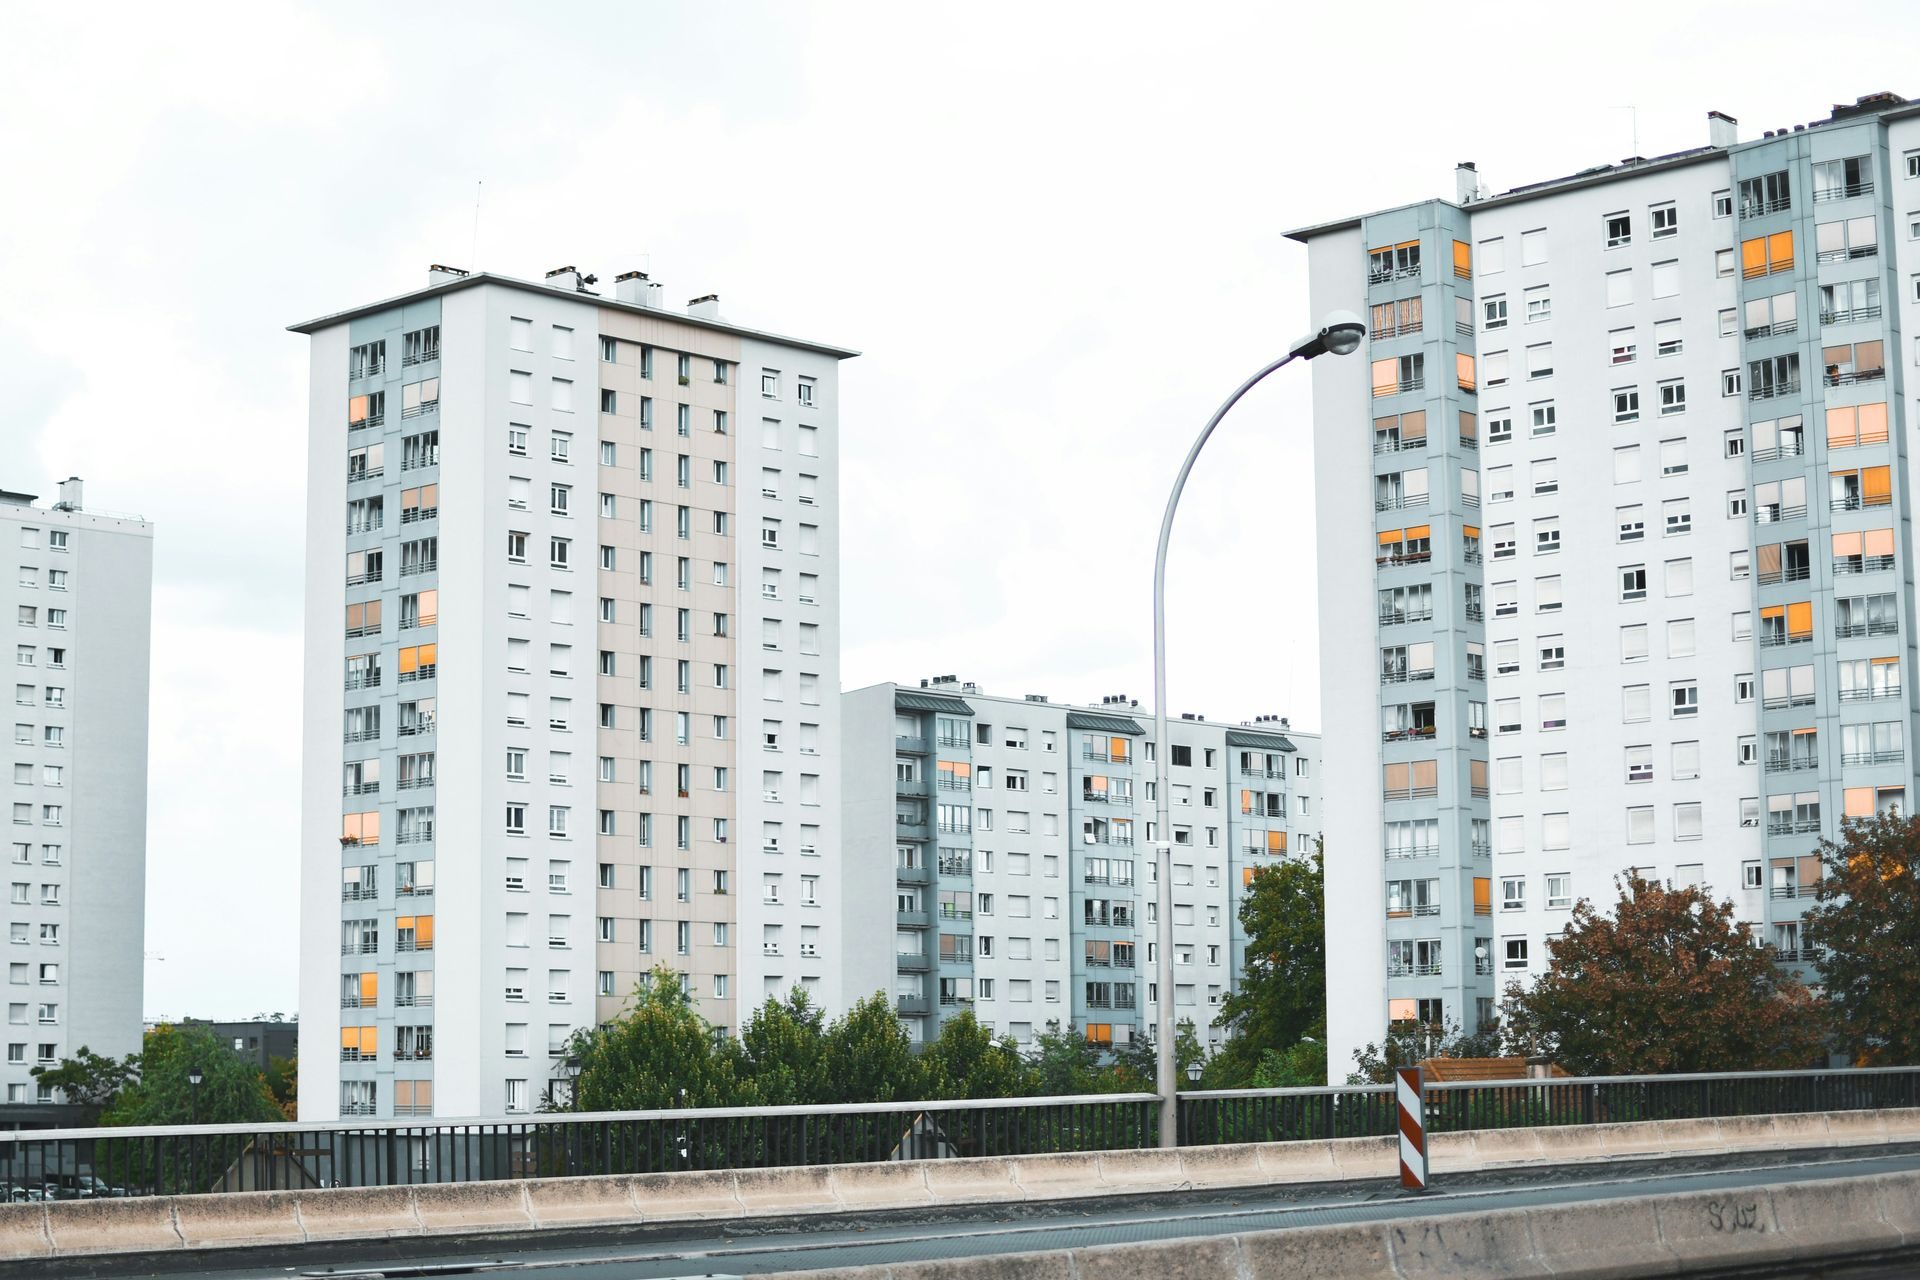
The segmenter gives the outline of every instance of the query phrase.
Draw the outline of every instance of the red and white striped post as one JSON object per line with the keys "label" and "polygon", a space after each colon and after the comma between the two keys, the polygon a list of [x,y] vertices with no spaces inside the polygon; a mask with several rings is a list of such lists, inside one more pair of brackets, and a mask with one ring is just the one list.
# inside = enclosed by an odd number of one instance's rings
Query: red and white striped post
{"label": "red and white striped post", "polygon": [[1424,1108],[1423,1072],[1419,1066],[1396,1069],[1396,1092],[1398,1119],[1400,1182],[1403,1189],[1423,1192],[1428,1186],[1428,1168]]}

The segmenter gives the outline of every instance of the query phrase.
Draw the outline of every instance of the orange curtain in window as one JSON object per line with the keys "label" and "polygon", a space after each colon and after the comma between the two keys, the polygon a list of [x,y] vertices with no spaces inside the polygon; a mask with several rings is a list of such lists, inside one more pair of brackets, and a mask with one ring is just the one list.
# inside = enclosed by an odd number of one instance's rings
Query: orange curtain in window
{"label": "orange curtain in window", "polygon": [[1249,790],[1243,790],[1241,794],[1241,810],[1243,814],[1250,814],[1253,810],[1253,803],[1252,799],[1253,793]]}
{"label": "orange curtain in window", "polygon": [[1395,529],[1378,533],[1378,542],[1382,547],[1398,544],[1402,539],[1402,530]]}
{"label": "orange curtain in window", "polygon": [[1390,357],[1371,361],[1372,394],[1376,397],[1394,394],[1398,384],[1398,362],[1396,358]]}
{"label": "orange curtain in window", "polygon": [[1785,606],[1763,606],[1760,611],[1760,615],[1763,620],[1785,617]]}
{"label": "orange curtain in window", "polygon": [[1110,757],[1113,761],[1123,762],[1129,758],[1129,744],[1128,739],[1121,737],[1113,737],[1110,742]]}
{"label": "orange curtain in window", "polygon": [[365,395],[350,397],[349,410],[349,421],[354,423],[366,421],[369,413],[369,397]]}
{"label": "orange curtain in window", "polygon": [[1415,998],[1393,998],[1388,1001],[1388,1022],[1413,1022],[1417,1016],[1417,1008]]}
{"label": "orange curtain in window", "polygon": [[1101,775],[1093,775],[1088,778],[1089,785],[1088,790],[1095,794],[1105,794],[1109,788],[1109,780],[1107,776]]}
{"label": "orange curtain in window", "polygon": [[1409,787],[1410,765],[1403,763],[1388,763],[1383,768],[1384,788],[1389,793],[1405,792]]}
{"label": "orange curtain in window", "polygon": [[1477,540],[1480,536],[1480,531],[1479,527],[1473,526],[1463,526],[1463,536],[1468,539],[1472,539]]}
{"label": "orange curtain in window", "polygon": [[1890,528],[1867,530],[1864,535],[1864,552],[1866,556],[1883,557],[1891,557],[1894,553],[1894,531]]}
{"label": "orange curtain in window", "polygon": [[1766,250],[1766,241],[1764,236],[1742,241],[1741,249],[1743,273],[1748,276],[1755,276],[1764,273],[1767,259]]}
{"label": "orange curtain in window", "polygon": [[419,660],[421,667],[431,667],[437,663],[437,644],[427,644],[418,647]]}
{"label": "orange curtain in window", "polygon": [[421,625],[426,625],[435,621],[437,617],[437,589],[427,589],[418,593],[417,602],[419,621]]}
{"label": "orange curtain in window", "polygon": [[1787,633],[1790,638],[1801,638],[1810,637],[1812,633],[1811,601],[1791,602],[1787,607]]}
{"label": "orange curtain in window", "polygon": [[1399,423],[1399,417],[1394,414],[1375,418],[1373,424],[1376,432],[1383,432],[1395,429]]}
{"label": "orange curtain in window", "polygon": [[1832,553],[1835,558],[1841,558],[1862,555],[1862,534],[1858,532],[1836,533],[1832,535]]}
{"label": "orange curtain in window", "polygon": [[1470,780],[1473,787],[1479,789],[1485,789],[1488,784],[1488,765],[1486,761],[1476,759],[1470,761]]}
{"label": "orange curtain in window", "polygon": [[1887,405],[1881,401],[1858,406],[1858,441],[1863,444],[1885,442],[1888,438],[1888,418]]}
{"label": "orange curtain in window", "polygon": [[1802,885],[1811,885],[1822,879],[1822,866],[1821,859],[1817,856],[1803,856],[1798,859],[1799,879]]}
{"label": "orange curtain in window", "polygon": [[1788,230],[1768,236],[1768,250],[1767,254],[1770,272],[1778,272],[1792,268],[1794,260],[1793,233]]}
{"label": "orange curtain in window", "polygon": [[1459,435],[1464,440],[1477,439],[1477,419],[1474,413],[1467,411],[1461,411],[1459,415]]}
{"label": "orange curtain in window", "polygon": [[406,647],[400,649],[398,653],[398,660],[399,672],[404,675],[416,672],[418,667],[419,651],[417,647]]}
{"label": "orange curtain in window", "polygon": [[377,1003],[378,979],[377,973],[362,973],[359,977],[359,997],[361,1001],[362,1007],[374,1007]]}
{"label": "orange curtain in window", "polygon": [[1473,881],[1474,909],[1476,914],[1490,914],[1491,910],[1491,878],[1475,877]]}
{"label": "orange curtain in window", "polygon": [[1425,410],[1407,412],[1400,416],[1399,422],[1403,442],[1411,442],[1425,439],[1426,433]]}
{"label": "orange curtain in window", "polygon": [[1826,417],[1828,444],[1830,448],[1850,447],[1858,443],[1857,411],[1852,407],[1828,408]]}
{"label": "orange curtain in window", "polygon": [[1287,847],[1287,834],[1283,831],[1268,831],[1267,836],[1267,849],[1269,853],[1274,854],[1286,853]]}
{"label": "orange curtain in window", "polygon": [[1408,527],[1405,531],[1406,538],[1409,542],[1429,538],[1431,533],[1430,525]]}
{"label": "orange curtain in window", "polygon": [[1870,787],[1845,788],[1843,795],[1844,807],[1844,816],[1851,818],[1870,817],[1874,812],[1874,790]]}
{"label": "orange curtain in window", "polygon": [[1431,790],[1437,788],[1437,760],[1417,760],[1412,763],[1412,784],[1417,789]]}
{"label": "orange curtain in window", "polygon": [[1471,252],[1470,245],[1466,242],[1455,240],[1453,244],[1453,261],[1455,276],[1468,279],[1471,275]]}
{"label": "orange curtain in window", "polygon": [[416,945],[422,948],[430,946],[433,940],[433,929],[434,917],[430,915],[416,917],[415,927]]}
{"label": "orange curtain in window", "polygon": [[358,1027],[342,1027],[340,1034],[340,1045],[343,1053],[351,1053],[358,1052],[360,1044],[359,1034],[360,1030]]}
{"label": "orange curtain in window", "polygon": [[1782,562],[1781,544],[1763,544],[1757,547],[1757,572],[1764,575],[1780,575]]}
{"label": "orange curtain in window", "polygon": [[1474,357],[1465,353],[1456,353],[1456,371],[1458,384],[1462,389],[1471,390],[1475,388]]}
{"label": "orange curtain in window", "polygon": [[1242,871],[1242,881],[1243,887],[1247,887],[1251,885],[1255,874],[1256,869],[1252,867],[1245,867]]}
{"label": "orange curtain in window", "polygon": [[1885,505],[1890,503],[1890,469],[1887,465],[1863,468],[1861,473],[1863,505]]}
{"label": "orange curtain in window", "polygon": [[404,510],[417,508],[420,504],[421,490],[416,488],[403,490],[401,496],[402,500],[401,505]]}

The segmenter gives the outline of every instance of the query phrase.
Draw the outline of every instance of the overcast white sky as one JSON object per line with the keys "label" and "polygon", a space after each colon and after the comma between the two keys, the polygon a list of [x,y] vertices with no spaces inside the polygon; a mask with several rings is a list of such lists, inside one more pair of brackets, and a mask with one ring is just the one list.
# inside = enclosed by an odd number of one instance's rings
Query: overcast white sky
{"label": "overcast white sky", "polygon": [[[1281,236],[1293,226],[1451,192],[1453,164],[1471,158],[1497,190],[1629,156],[1655,154],[1705,143],[1708,108],[1739,116],[1743,139],[1881,88],[1919,94],[1913,5],[1863,3],[1848,9],[1845,58],[1830,58],[1807,6],[1616,3],[1561,23],[1550,5],[1308,5],[510,4],[7,5],[0,66],[0,486],[52,495],[58,477],[82,474],[89,502],[157,522],[146,1006],[150,1013],[238,1016],[294,1008],[305,345],[285,324],[418,286],[435,260],[533,278],[568,262],[601,274],[648,268],[673,302],[717,291],[731,320],[863,349],[842,383],[845,684],[955,672],[996,692],[1083,699],[1150,692],[1150,562],[1164,492],[1190,439],[1223,395],[1308,327],[1303,250]],[[1289,370],[1229,418],[1191,482],[1176,535],[1171,591],[1172,707],[1232,720],[1272,711],[1318,726],[1312,467],[1304,371]],[[476,252],[475,181],[485,180]]]}

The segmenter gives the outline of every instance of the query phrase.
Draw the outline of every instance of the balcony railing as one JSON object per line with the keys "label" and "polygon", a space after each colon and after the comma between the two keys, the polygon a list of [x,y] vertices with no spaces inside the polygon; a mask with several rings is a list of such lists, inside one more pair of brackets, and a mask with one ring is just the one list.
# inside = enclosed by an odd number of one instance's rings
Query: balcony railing
{"label": "balcony railing", "polygon": [[1751,327],[1744,330],[1744,338],[1751,340],[1773,336],[1783,336],[1797,332],[1797,318],[1772,322],[1768,324]]}
{"label": "balcony railing", "polygon": [[1868,195],[1874,193],[1875,185],[1872,180],[1858,182],[1829,187],[1816,187],[1812,193],[1815,204]]}
{"label": "balcony railing", "polygon": [[438,360],[440,356],[440,350],[438,345],[412,353],[403,356],[403,367],[409,367]]}
{"label": "balcony railing", "polygon": [[1846,766],[1861,766],[1904,763],[1904,749],[1882,751],[1848,752],[1842,754],[1842,764]]}
{"label": "balcony railing", "polygon": [[1388,848],[1383,855],[1386,860],[1403,860],[1426,856],[1431,856],[1439,854],[1439,843],[1435,843]]}
{"label": "balcony railing", "polygon": [[415,418],[430,412],[437,412],[438,400],[426,401],[416,405],[404,407],[401,416],[403,420]]}
{"label": "balcony railing", "polygon": [[1429,494],[1405,494],[1376,499],[1375,504],[1376,511],[1423,508],[1429,505]]}
{"label": "balcony railing", "polygon": [[1430,681],[1434,678],[1434,672],[1431,668],[1411,671],[1401,670],[1384,670],[1381,675],[1382,683],[1389,684]]}
{"label": "balcony railing", "polygon": [[1893,619],[1879,619],[1861,623],[1836,623],[1834,629],[1836,638],[1844,639],[1871,636],[1898,635],[1898,622]]}
{"label": "balcony railing", "polygon": [[1787,772],[1811,770],[1818,768],[1818,759],[1807,757],[1794,757],[1779,755],[1770,755],[1767,759],[1765,767],[1767,772]]}
{"label": "balcony railing", "polygon": [[[1899,686],[1842,689],[1839,693],[1839,701],[1844,702],[1868,701],[1899,698],[1903,695],[1903,689]],[[1803,702],[1810,705],[1814,699],[1806,697]]]}
{"label": "balcony railing", "polygon": [[1885,368],[1876,368],[1856,371],[1827,373],[1823,375],[1823,384],[1830,387],[1885,380]]}
{"label": "balcony railing", "polygon": [[1789,457],[1802,456],[1805,452],[1804,444],[1797,441],[1780,445],[1754,450],[1751,456],[1754,462],[1767,462]]}
{"label": "balcony railing", "polygon": [[1879,304],[1841,309],[1824,310],[1819,313],[1822,326],[1829,325],[1878,320],[1883,315],[1883,308]]}
{"label": "balcony railing", "polygon": [[403,508],[401,514],[401,524],[415,523],[437,518],[437,504],[436,506]]}
{"label": "balcony railing", "polygon": [[1437,786],[1410,786],[1403,788],[1383,788],[1383,800],[1389,801],[1433,798],[1437,796]]}
{"label": "balcony railing", "polygon": [[1426,740],[1435,737],[1436,727],[1431,724],[1421,726],[1415,726],[1403,729],[1383,730],[1381,739],[1385,742],[1392,742]]}
{"label": "balcony railing", "polygon": [[1797,395],[1800,389],[1800,383],[1796,378],[1774,382],[1762,383],[1751,386],[1749,390],[1749,401],[1762,401]]}
{"label": "balcony railing", "polygon": [[1816,252],[1816,262],[1820,264],[1833,264],[1878,255],[1878,245],[1876,243],[1821,251]]}
{"label": "balcony railing", "polygon": [[1743,220],[1791,209],[1791,196],[1787,195],[1769,199],[1743,200],[1740,206],[1740,215]]}

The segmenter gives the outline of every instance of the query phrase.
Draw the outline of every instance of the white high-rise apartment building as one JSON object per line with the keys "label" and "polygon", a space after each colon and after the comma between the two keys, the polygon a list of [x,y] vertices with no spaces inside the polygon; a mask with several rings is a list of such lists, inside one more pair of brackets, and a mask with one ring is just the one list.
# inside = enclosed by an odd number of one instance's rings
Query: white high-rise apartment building
{"label": "white high-rise apartment building", "polygon": [[[849,995],[888,992],[911,1039],[931,1042],[946,1019],[968,1009],[989,1029],[1024,1045],[1056,1023],[1108,1048],[1151,1037],[1158,1013],[1154,763],[1151,718],[1122,696],[1083,706],[992,695],[946,676],[911,686],[879,684],[845,694],[847,887]],[[1256,870],[1313,849],[1320,830],[1317,735],[1297,733],[1276,716],[1233,725],[1184,715],[1169,721],[1176,1019],[1193,1023],[1202,1044],[1220,1045],[1226,1033],[1212,1023],[1246,966],[1239,906]]]}
{"label": "white high-rise apartment building", "polygon": [[1733,902],[1783,964],[1813,964],[1798,925],[1820,867],[1814,851],[1848,817],[1903,804],[1912,783],[1913,694],[1912,475],[1906,456],[1904,382],[1920,289],[1920,105],[1876,94],[1815,123],[1740,143],[1731,118],[1710,116],[1710,145],[1486,196],[1463,165],[1455,201],[1432,200],[1306,229],[1314,309],[1353,308],[1370,319],[1366,357],[1314,365],[1327,790],[1343,798],[1327,816],[1330,1069],[1398,1021],[1484,1026],[1506,981],[1540,973],[1577,900],[1607,905],[1622,874],[1704,885]]}
{"label": "white high-rise apartment building", "polygon": [[58,501],[40,508],[31,494],[0,491],[0,540],[13,562],[0,579],[0,610],[12,633],[12,724],[8,762],[7,1015],[4,1064],[0,1068],[8,1119],[31,1122],[32,1114],[11,1109],[64,1100],[30,1075],[33,1066],[53,1066],[83,1047],[113,1058],[139,1051],[142,1034],[148,711],[153,528],[141,518],[85,509],[80,479],[61,481]]}
{"label": "white high-rise apartment building", "polygon": [[747,329],[721,319],[713,296],[669,312],[644,274],[627,273],[607,298],[570,267],[536,283],[434,267],[425,289],[295,326],[311,338],[301,974],[303,1115],[478,1115],[531,1110],[552,1093],[570,1033],[618,1014],[639,979],[658,965],[683,972],[703,1016],[729,1030],[766,995],[802,985],[830,1010],[841,1006],[836,369],[850,351]]}

